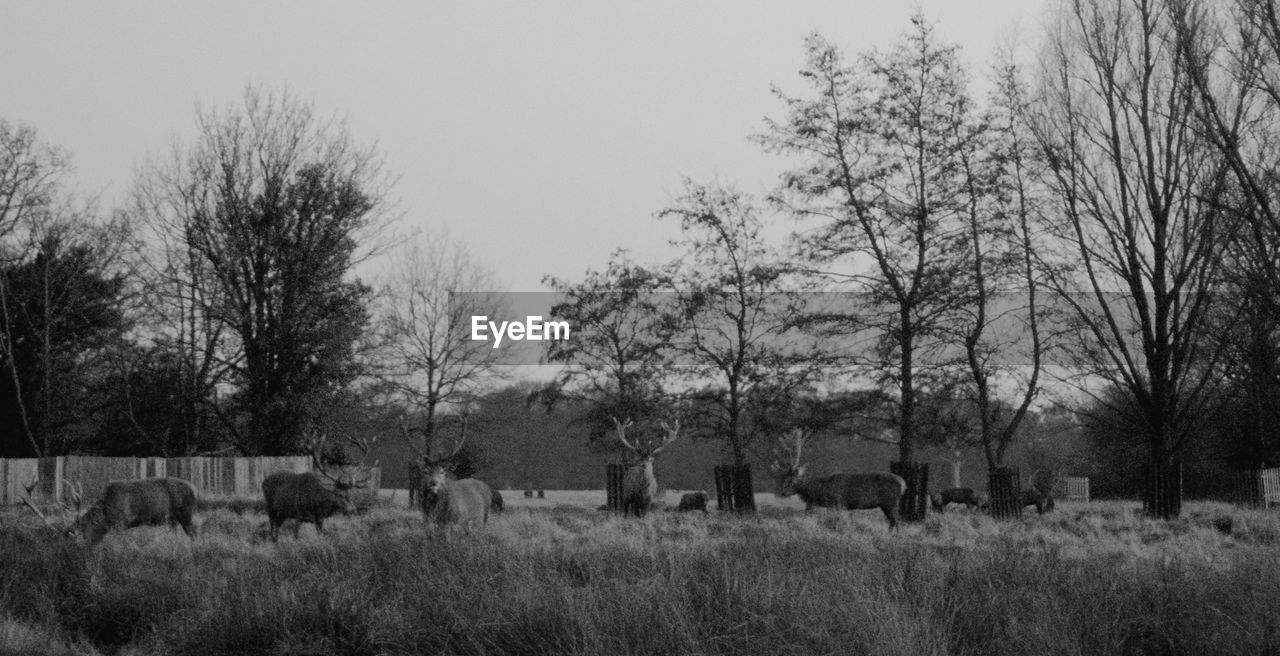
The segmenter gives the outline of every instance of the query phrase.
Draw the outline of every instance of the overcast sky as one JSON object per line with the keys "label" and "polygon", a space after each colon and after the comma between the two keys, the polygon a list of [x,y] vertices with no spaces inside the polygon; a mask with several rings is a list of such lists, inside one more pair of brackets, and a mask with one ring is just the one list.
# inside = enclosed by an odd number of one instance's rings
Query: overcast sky
{"label": "overcast sky", "polygon": [[939,0],[921,3],[851,0],[839,2],[656,1],[394,2],[136,2],[76,3],[0,0],[0,117],[35,127],[44,140],[72,152],[79,191],[101,194],[103,209],[111,209],[131,186],[135,165],[166,148],[172,137],[191,140],[196,105],[221,106],[240,100],[246,83],[288,88],[293,95],[312,100],[321,114],[345,114],[358,140],[378,143],[391,169],[402,177],[394,195],[407,231],[414,226],[444,226],[492,268],[511,291],[539,290],[544,273],[576,280],[587,267],[601,267],[616,246],[630,247],[640,261],[662,256],[675,228],[652,217],[680,193],[682,177],[726,180],[751,193],[768,191],[786,162],[748,142],[767,116],[782,116],[771,86],[800,93],[803,37],[816,30],[850,54],[888,46],[908,28],[911,11],[920,6],[946,41],[959,43],[977,78],[984,76],[995,46],[1015,35],[1028,50],[1038,37],[1049,0]]}

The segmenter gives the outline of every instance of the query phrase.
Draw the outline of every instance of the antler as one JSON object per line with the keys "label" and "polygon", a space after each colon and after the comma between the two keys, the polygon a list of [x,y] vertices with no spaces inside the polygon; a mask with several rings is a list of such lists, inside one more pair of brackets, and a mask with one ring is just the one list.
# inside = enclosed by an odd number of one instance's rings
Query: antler
{"label": "antler", "polygon": [[619,440],[626,448],[638,454],[639,450],[636,445],[626,439],[625,434],[626,429],[632,426],[633,422],[631,418],[627,418],[625,423],[619,421],[616,417],[612,417],[616,429],[616,433]]}
{"label": "antler", "polygon": [[45,525],[51,528],[56,528],[53,523],[35,504],[32,499],[32,493],[39,483],[39,477],[32,480],[30,484],[22,484],[25,491],[24,497],[20,501],[38,517],[40,518]]}
{"label": "antler", "polygon": [[424,461],[431,465],[437,465],[440,463],[448,461],[458,454],[462,449],[465,444],[466,437],[465,432],[465,424],[464,422],[462,434],[456,444],[451,451],[445,455],[436,458],[424,457]]}
{"label": "antler", "polygon": [[803,447],[807,441],[804,430],[800,428],[793,428],[784,436],[779,437],[775,453],[776,463],[788,468],[796,468],[800,466]]}
{"label": "antler", "polygon": [[660,422],[660,425],[666,433],[661,443],[650,451],[650,455],[655,455],[667,445],[674,441],[678,436],[680,428],[680,423],[677,418],[671,426],[664,422]]}
{"label": "antler", "polygon": [[406,444],[420,460],[427,460],[426,455],[414,444],[410,434],[413,429],[410,429],[402,419],[399,423],[399,428]]}
{"label": "antler", "polygon": [[334,477],[330,474],[319,456],[323,453],[324,447],[327,437],[323,431],[313,427],[309,430],[312,434],[309,452],[314,469],[331,482],[336,488],[345,489],[352,487],[351,483]]}
{"label": "antler", "polygon": [[66,488],[73,505],[69,506],[63,505],[74,512],[78,513],[81,509],[82,505],[82,489],[79,483],[74,483],[68,480],[64,479],[63,484]]}

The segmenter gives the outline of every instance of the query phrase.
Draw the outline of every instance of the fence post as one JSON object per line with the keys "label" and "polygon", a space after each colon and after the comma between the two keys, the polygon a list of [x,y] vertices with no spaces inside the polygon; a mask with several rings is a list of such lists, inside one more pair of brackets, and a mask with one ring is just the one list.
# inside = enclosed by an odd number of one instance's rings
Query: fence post
{"label": "fence post", "polygon": [[997,467],[989,469],[988,476],[988,487],[990,495],[990,510],[992,517],[998,520],[1020,520],[1022,515],[1022,507],[1020,473],[1018,469],[1007,467]]}
{"label": "fence post", "polygon": [[890,462],[890,471],[899,476],[906,482],[906,488],[900,503],[900,513],[903,521],[922,521],[925,517],[928,505],[928,463],[908,462]]}
{"label": "fence post", "polygon": [[1175,460],[1170,463],[1152,463],[1148,469],[1148,475],[1143,502],[1145,512],[1149,515],[1162,519],[1170,519],[1178,517],[1181,511],[1183,482],[1181,464]]}
{"label": "fence post", "polygon": [[626,468],[626,465],[614,463],[606,464],[606,483],[607,509],[613,511],[621,511],[623,502],[623,480]]}

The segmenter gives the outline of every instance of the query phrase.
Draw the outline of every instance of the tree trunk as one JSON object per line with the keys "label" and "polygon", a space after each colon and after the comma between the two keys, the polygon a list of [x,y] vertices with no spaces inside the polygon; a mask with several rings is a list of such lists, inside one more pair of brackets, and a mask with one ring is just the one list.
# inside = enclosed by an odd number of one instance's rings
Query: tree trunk
{"label": "tree trunk", "polygon": [[926,515],[928,504],[928,463],[898,462],[890,462],[890,471],[899,476],[906,482],[906,488],[900,502],[900,512],[902,520],[912,522],[923,521]]}

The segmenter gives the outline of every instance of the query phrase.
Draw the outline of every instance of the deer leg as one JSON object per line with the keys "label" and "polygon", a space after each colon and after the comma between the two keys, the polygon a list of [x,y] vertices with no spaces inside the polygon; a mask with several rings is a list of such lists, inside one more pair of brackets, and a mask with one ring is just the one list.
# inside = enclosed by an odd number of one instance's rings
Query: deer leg
{"label": "deer leg", "polygon": [[891,529],[895,529],[898,523],[897,518],[897,505],[891,505],[887,506],[880,506],[885,515]]}

